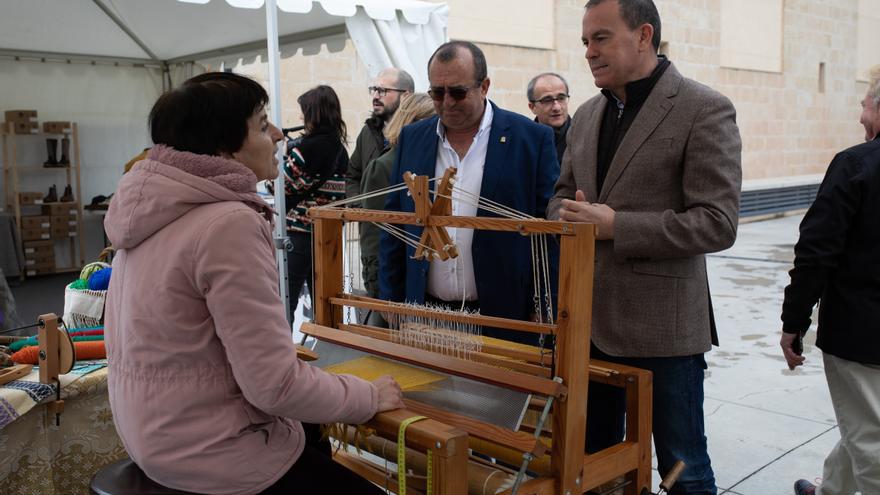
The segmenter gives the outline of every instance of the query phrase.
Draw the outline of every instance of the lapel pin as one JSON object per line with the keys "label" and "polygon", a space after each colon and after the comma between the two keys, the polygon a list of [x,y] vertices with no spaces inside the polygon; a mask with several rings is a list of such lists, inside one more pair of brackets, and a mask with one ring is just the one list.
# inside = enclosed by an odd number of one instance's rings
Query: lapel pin
{"label": "lapel pin", "polygon": [[506,141],[506,136],[501,136],[500,138],[500,142],[503,143],[507,142]]}

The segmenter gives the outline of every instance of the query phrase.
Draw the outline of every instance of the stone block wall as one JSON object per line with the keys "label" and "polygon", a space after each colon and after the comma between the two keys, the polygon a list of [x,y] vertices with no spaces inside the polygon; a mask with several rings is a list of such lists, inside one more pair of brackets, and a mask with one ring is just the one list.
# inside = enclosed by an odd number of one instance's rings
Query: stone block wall
{"label": "stone block wall", "polygon": [[[664,50],[682,73],[716,89],[730,98],[736,107],[743,143],[744,179],[760,179],[822,173],[836,151],[863,141],[863,130],[857,122],[866,85],[856,81],[856,60],[858,0],[785,0],[783,19],[783,72],[776,73],[720,67],[721,0],[656,0],[663,22]],[[564,75],[571,87],[570,111],[598,92],[586,64],[581,38],[584,0],[554,0],[555,49],[544,49],[481,43],[487,59],[491,82],[489,97],[502,107],[531,116],[525,96],[526,84],[533,75],[545,71],[554,71]],[[299,113],[295,97],[318,83],[331,84],[339,94],[352,143],[369,112],[370,99],[366,92],[370,80],[349,39],[341,51],[331,53],[325,47],[316,55],[297,55],[281,60],[283,119],[285,125],[299,124]],[[266,81],[266,65],[258,61],[236,69]],[[824,63],[824,92],[820,91],[820,63]],[[456,22],[456,12],[450,12],[450,25]]]}

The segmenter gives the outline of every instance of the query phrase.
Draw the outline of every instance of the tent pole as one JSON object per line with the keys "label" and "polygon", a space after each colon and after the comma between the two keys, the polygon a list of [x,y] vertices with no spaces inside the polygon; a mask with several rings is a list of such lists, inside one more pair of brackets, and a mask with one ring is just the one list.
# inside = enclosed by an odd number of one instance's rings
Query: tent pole
{"label": "tent pole", "polygon": [[131,30],[127,24],[100,0],[93,0],[93,3],[108,17],[136,44],[154,61],[159,61],[159,57]]}
{"label": "tent pole", "polygon": [[173,89],[173,85],[170,73],[170,67],[167,63],[163,63],[162,68],[162,77],[163,93],[167,92]]}
{"label": "tent pole", "polygon": [[[284,303],[286,316],[292,331],[293,317],[290,310],[290,297],[298,297],[298,294],[289,294],[287,259],[288,248],[291,244],[286,231],[286,206],[285,201],[283,171],[285,146],[281,146],[277,152],[279,163],[279,174],[275,181],[274,192],[275,210],[279,214],[274,227],[274,237],[279,277],[281,299]],[[279,71],[280,59],[278,36],[277,11],[276,0],[266,0],[265,4],[266,14],[267,37],[268,80],[270,101],[269,116],[271,122],[280,129],[282,125],[281,120],[281,106],[280,75]]]}

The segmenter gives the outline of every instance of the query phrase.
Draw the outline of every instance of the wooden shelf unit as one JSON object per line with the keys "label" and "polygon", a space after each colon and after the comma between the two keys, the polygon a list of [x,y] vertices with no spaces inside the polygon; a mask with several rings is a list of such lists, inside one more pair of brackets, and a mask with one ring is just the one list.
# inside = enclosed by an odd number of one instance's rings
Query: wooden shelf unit
{"label": "wooden shelf unit", "polygon": [[[26,264],[22,271],[22,279],[28,276],[79,271],[84,264],[83,217],[80,154],[77,123],[71,123],[71,133],[44,133],[16,134],[12,123],[8,123],[4,126],[0,126],[0,138],[2,138],[2,152],[4,187],[4,204],[14,215],[22,247],[25,252]],[[39,216],[52,216],[53,204],[55,210],[63,209],[76,213],[76,232],[65,236],[57,236],[52,233],[44,241],[52,240],[53,260],[51,269],[41,269],[39,274],[29,263],[27,243],[34,240],[25,241],[23,235],[23,218]],[[69,138],[71,143],[69,160],[71,165],[64,167],[46,167],[42,165],[30,163],[19,163],[19,146],[36,146],[37,138],[56,138],[60,140],[65,137]],[[47,190],[50,184],[62,185],[62,189],[58,191],[59,199],[63,192],[63,185],[70,184],[74,194],[75,203],[41,203],[24,205],[21,201],[21,177],[26,174],[40,178],[42,190]],[[65,241],[69,250],[70,266],[59,266],[54,258],[55,247]],[[41,206],[41,215],[23,215],[23,209]],[[61,172],[66,182],[45,180],[60,177]],[[40,139],[39,145],[45,148],[45,143]],[[64,209],[65,204],[70,206],[70,210]],[[66,225],[71,226],[72,219]]]}

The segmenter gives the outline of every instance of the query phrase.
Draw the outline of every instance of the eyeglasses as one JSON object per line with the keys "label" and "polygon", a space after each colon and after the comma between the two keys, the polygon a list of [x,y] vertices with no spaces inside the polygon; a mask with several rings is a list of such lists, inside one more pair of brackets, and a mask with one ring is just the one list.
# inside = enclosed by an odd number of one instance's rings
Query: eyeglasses
{"label": "eyeglasses", "polygon": [[479,83],[471,87],[458,86],[446,87],[431,87],[428,91],[428,95],[435,101],[442,102],[447,94],[456,101],[460,101],[466,98],[469,91],[480,86]]}
{"label": "eyeglasses", "polygon": [[402,92],[406,92],[407,90],[392,88],[388,88],[373,86],[367,88],[370,95],[372,95],[374,92],[378,94],[379,97],[384,97],[387,93],[389,91]]}
{"label": "eyeglasses", "polygon": [[569,94],[559,94],[555,96],[546,96],[540,99],[536,100],[531,100],[532,103],[538,103],[545,106],[551,106],[554,102],[565,103],[569,98]]}

